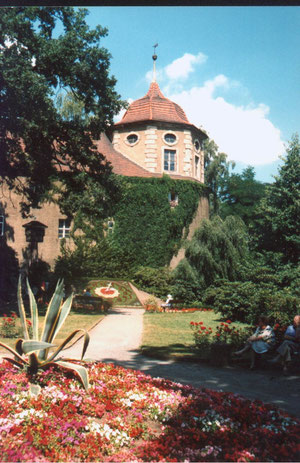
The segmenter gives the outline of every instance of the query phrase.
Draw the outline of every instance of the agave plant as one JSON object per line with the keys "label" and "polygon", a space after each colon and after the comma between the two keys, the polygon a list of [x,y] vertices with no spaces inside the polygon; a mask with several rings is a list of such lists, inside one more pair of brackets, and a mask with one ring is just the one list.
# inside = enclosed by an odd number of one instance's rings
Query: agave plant
{"label": "agave plant", "polygon": [[[54,293],[48,306],[40,340],[38,329],[38,313],[36,301],[27,278],[27,284],[30,306],[32,329],[32,336],[30,337],[27,325],[25,310],[22,297],[21,284],[21,276],[18,282],[18,305],[20,318],[23,331],[23,339],[17,339],[14,349],[0,342],[0,345],[6,349],[14,355],[14,359],[5,357],[6,360],[21,368],[27,368],[28,372],[34,375],[41,369],[45,370],[51,366],[56,365],[66,370],[72,371],[78,374],[85,389],[88,389],[89,385],[87,370],[81,365],[76,364],[69,362],[75,359],[68,359],[62,360],[56,357],[62,350],[74,337],[78,332],[84,332],[84,341],[81,358],[82,360],[88,346],[89,340],[89,335],[85,330],[79,329],[74,331],[58,346],[52,343],[64,323],[71,309],[73,294],[63,302],[64,292],[64,287],[63,280],[59,280]],[[56,347],[53,353],[49,353],[49,348]]]}

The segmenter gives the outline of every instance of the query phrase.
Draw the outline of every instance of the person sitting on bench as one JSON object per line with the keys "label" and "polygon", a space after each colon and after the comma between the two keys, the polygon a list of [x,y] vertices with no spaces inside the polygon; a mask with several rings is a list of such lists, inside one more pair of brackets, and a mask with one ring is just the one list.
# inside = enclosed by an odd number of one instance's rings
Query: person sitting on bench
{"label": "person sitting on bench", "polygon": [[171,302],[173,299],[172,295],[170,293],[169,295],[168,293],[166,302],[162,304],[162,307],[165,312],[165,309],[171,307]]}
{"label": "person sitting on bench", "polygon": [[296,315],[293,320],[293,324],[287,327],[284,337],[284,340],[277,349],[278,355],[274,359],[270,360],[270,364],[271,363],[283,362],[283,372],[286,374],[288,370],[288,366],[291,361],[291,355],[296,352],[300,350],[300,315]]}
{"label": "person sitting on bench", "polygon": [[250,369],[254,369],[255,367],[256,354],[261,354],[269,351],[270,348],[274,346],[275,342],[275,335],[273,329],[269,326],[268,322],[268,318],[265,316],[260,316],[258,322],[258,326],[254,334],[248,338],[244,348],[238,351],[234,352],[234,355],[238,356],[250,350],[251,360]]}

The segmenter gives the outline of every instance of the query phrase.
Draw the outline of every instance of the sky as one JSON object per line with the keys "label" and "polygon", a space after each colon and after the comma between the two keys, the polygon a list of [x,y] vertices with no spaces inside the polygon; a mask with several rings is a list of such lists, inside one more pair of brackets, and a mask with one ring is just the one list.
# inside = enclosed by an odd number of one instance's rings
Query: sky
{"label": "sky", "polygon": [[157,43],[156,53],[157,81],[164,95],[182,107],[191,123],[205,130],[218,146],[220,152],[226,152],[228,160],[236,162],[235,172],[240,173],[247,165],[255,166],[257,181],[272,182],[282,163],[280,159],[293,134],[300,131],[300,6],[262,6],[258,7],[202,6],[110,7],[88,7],[87,21],[91,28],[98,24],[108,28],[108,34],[100,43],[111,52],[111,72],[117,79],[116,89],[122,98],[130,102],[142,97],[147,93],[152,78],[153,60],[153,45]]}

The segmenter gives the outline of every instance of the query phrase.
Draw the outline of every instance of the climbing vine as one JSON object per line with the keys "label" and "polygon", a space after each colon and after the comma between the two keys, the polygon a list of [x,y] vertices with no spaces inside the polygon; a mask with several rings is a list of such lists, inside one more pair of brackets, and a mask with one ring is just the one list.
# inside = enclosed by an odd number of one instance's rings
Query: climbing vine
{"label": "climbing vine", "polygon": [[[111,244],[126,251],[136,264],[155,268],[169,264],[172,257],[180,249],[183,240],[187,235],[189,226],[197,209],[200,198],[205,194],[205,186],[192,181],[171,179],[168,175],[161,178],[153,178],[123,177],[121,181],[122,194],[121,199],[116,206],[114,216],[115,225],[111,240]],[[178,205],[170,207],[170,194],[178,199]]]}

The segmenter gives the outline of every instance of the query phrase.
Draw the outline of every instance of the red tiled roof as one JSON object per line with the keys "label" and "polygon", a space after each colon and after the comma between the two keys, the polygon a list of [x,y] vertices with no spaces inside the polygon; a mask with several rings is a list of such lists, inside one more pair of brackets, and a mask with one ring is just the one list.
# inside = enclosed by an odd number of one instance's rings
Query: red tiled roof
{"label": "red tiled roof", "polygon": [[190,124],[185,113],[181,107],[164,96],[156,82],[152,82],[146,95],[142,98],[135,101],[131,104],[121,120],[114,125],[143,121],[161,121],[186,124],[190,125]]}
{"label": "red tiled roof", "polygon": [[94,142],[97,147],[98,151],[105,156],[106,160],[112,164],[114,174],[128,176],[149,177],[153,174],[137,164],[126,157],[121,153],[115,150],[113,146],[107,136],[102,132],[100,140]]}

